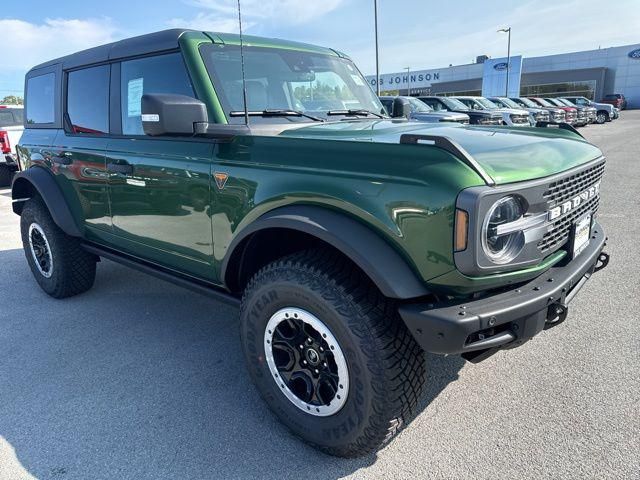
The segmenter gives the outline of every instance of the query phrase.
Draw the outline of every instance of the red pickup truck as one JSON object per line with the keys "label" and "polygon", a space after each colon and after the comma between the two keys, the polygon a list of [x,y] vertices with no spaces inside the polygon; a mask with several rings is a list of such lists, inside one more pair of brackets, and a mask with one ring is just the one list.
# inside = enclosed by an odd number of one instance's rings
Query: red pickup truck
{"label": "red pickup truck", "polygon": [[627,108],[627,100],[623,94],[607,94],[601,101],[601,103],[605,103],[610,104],[619,109],[619,110],[623,110]]}

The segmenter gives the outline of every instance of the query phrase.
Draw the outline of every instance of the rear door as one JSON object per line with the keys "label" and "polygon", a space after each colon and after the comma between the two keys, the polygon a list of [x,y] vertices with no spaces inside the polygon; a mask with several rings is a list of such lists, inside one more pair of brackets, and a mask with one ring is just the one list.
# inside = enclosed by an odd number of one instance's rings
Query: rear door
{"label": "rear door", "polygon": [[113,66],[112,89],[118,102],[111,105],[120,134],[113,137],[107,145],[107,168],[114,241],[121,250],[176,270],[212,280],[212,258],[213,254],[210,203],[211,164],[214,144],[209,141],[184,137],[150,137],[144,135],[141,119],[141,98],[144,93],[180,94],[196,97],[181,54],[177,52],[123,61]]}
{"label": "rear door", "polygon": [[65,192],[66,197],[75,201],[69,202],[77,218],[83,219],[89,238],[102,238],[102,233],[111,231],[111,220],[109,210],[105,161],[105,155],[109,129],[109,91],[110,65],[101,65],[65,72],[63,87],[63,128],[58,133],[51,148],[51,168],[58,176],[58,182]]}

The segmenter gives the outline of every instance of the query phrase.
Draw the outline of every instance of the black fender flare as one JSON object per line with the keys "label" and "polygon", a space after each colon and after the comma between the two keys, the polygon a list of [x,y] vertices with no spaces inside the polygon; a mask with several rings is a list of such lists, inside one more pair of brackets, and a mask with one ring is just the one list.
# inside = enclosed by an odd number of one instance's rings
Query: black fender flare
{"label": "black fender flare", "polygon": [[370,228],[346,214],[340,213],[323,207],[306,205],[292,205],[277,208],[262,215],[237,234],[230,244],[221,266],[221,278],[226,280],[230,262],[241,243],[251,235],[262,230],[278,228],[295,230],[309,234],[331,245],[349,258],[363,271],[364,271],[386,297],[398,299],[407,299],[421,297],[430,293],[423,283],[407,262],[393,246]]}
{"label": "black fender flare", "polygon": [[34,190],[41,197],[49,211],[55,223],[68,235],[78,237],[82,237],[82,232],[76,223],[66,200],[63,194],[53,175],[42,167],[35,166],[15,174],[12,184],[12,197],[13,201],[12,206],[14,213],[20,215],[24,206],[24,201],[32,197]]}

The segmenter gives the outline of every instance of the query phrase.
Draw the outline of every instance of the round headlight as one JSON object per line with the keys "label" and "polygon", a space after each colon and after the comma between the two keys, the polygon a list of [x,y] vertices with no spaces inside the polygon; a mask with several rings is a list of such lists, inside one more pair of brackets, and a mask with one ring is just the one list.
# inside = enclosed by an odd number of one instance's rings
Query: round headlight
{"label": "round headlight", "polygon": [[482,246],[487,257],[493,262],[499,264],[505,264],[513,260],[521,251],[524,245],[524,234],[521,230],[499,234],[498,227],[520,219],[524,213],[524,208],[522,202],[517,198],[513,196],[507,196],[496,202],[489,211],[486,217],[483,225],[482,240]]}

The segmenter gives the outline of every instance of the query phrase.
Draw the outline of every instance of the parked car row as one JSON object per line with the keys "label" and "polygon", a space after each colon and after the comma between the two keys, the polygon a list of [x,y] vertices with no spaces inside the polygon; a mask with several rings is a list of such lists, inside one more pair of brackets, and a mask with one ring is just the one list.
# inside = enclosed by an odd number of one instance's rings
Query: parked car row
{"label": "parked car row", "polygon": [[584,97],[510,97],[453,96],[451,97],[431,96],[409,97],[405,96],[381,96],[380,100],[391,117],[428,122],[454,122],[477,125],[502,125],[518,127],[526,127],[549,123],[554,124],[567,123],[575,127],[582,127],[592,123],[604,123],[618,117],[618,109],[610,104],[594,102]]}

